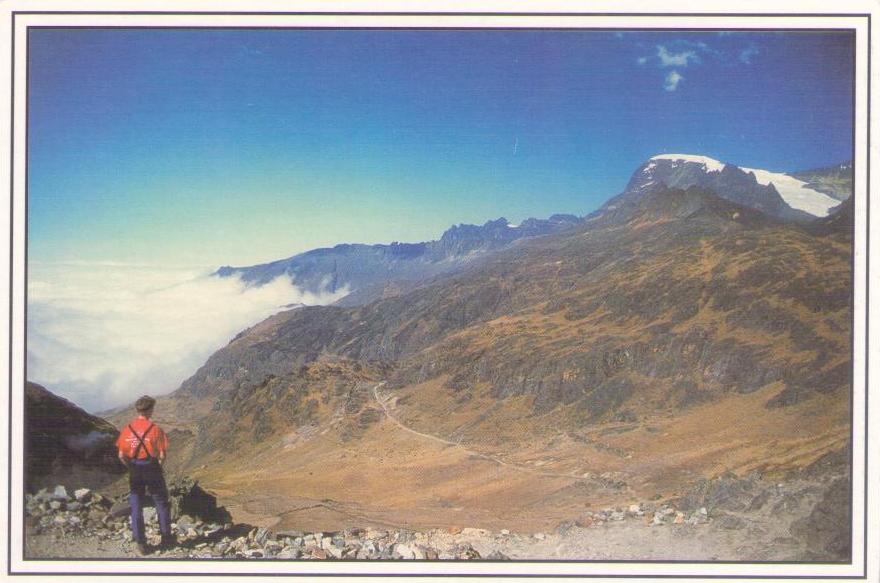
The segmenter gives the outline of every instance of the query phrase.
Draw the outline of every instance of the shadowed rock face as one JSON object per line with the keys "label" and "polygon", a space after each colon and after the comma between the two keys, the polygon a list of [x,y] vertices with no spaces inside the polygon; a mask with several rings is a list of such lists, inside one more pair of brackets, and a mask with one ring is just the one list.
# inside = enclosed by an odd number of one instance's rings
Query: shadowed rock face
{"label": "shadowed rock face", "polygon": [[687,189],[695,186],[712,191],[722,198],[745,207],[756,210],[771,216],[787,220],[808,222],[814,219],[812,215],[790,207],[772,184],[766,185],[760,184],[754,175],[732,164],[725,164],[720,170],[710,171],[702,164],[697,162],[668,159],[652,159],[638,168],[631,178],[624,193],[609,201],[606,206],[613,206],[620,203],[620,199],[625,199],[641,195],[645,188],[655,185],[661,185],[671,188]]}
{"label": "shadowed rock face", "polygon": [[[776,382],[784,390],[766,407],[786,407],[820,394],[846,390],[850,386],[851,245],[848,225],[827,224],[820,230],[784,223],[695,187],[684,190],[654,187],[637,197],[624,197],[590,216],[582,226],[498,252],[479,266],[417,287],[408,293],[356,308],[310,307],[279,314],[247,331],[216,354],[180,388],[178,395],[216,399],[214,415],[229,419],[247,415],[249,439],[258,441],[282,425],[300,426],[319,413],[322,400],[336,399],[363,383],[386,380],[388,389],[446,378],[437,399],[466,403],[481,386],[502,406],[513,397],[526,397],[535,414],[570,406],[575,424],[629,417],[642,408],[676,411],[732,393],[750,393]],[[308,383],[304,371],[331,357],[349,363],[339,380]],[[202,428],[214,424],[209,416]]]}
{"label": "shadowed rock face", "polygon": [[562,231],[579,223],[580,219],[574,216],[559,214],[545,220],[531,218],[516,227],[503,218],[488,222],[481,226],[461,224],[448,229],[439,240],[419,243],[394,243],[387,245],[342,244],[331,248],[317,249],[275,262],[248,267],[221,267],[216,274],[221,277],[239,276],[248,284],[259,285],[267,283],[279,276],[286,276],[303,290],[314,293],[334,293],[347,288],[351,293],[339,303],[345,305],[360,305],[389,294],[395,294],[416,282],[435,276],[456,271],[490,253],[506,247],[518,240]]}
{"label": "shadowed rock face", "polygon": [[843,236],[847,236],[851,238],[853,233],[855,212],[854,199],[851,197],[845,200],[829,214],[829,216],[818,220],[810,225],[814,232],[821,235],[836,232]]}
{"label": "shadowed rock face", "polygon": [[26,460],[25,471],[26,489],[31,490],[51,484],[87,484],[91,486],[99,485],[116,478],[126,470],[117,461],[115,442],[119,432],[113,425],[101,418],[92,415],[35,383],[27,382],[25,388]]}

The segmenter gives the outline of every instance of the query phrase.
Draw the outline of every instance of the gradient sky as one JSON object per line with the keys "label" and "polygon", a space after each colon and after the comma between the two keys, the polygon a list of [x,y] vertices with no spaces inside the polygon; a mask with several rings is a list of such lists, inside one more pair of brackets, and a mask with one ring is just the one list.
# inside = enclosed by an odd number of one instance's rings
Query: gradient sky
{"label": "gradient sky", "polygon": [[498,31],[383,31],[31,30],[29,42],[29,259],[33,261],[106,261],[208,265],[247,265],[341,242],[421,241],[438,237],[451,223],[480,223],[503,215],[512,221],[563,212],[585,215],[623,188],[633,170],[648,157],[663,152],[702,154],[748,167],[793,171],[837,163],[852,158],[853,38],[845,33],[753,33]]}

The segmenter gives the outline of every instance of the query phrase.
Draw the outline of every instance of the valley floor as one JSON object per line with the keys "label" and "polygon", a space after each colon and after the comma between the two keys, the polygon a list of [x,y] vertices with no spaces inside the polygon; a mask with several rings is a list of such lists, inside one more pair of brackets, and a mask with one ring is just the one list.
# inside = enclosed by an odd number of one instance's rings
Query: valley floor
{"label": "valley floor", "polygon": [[[453,527],[418,530],[395,527],[353,527],[333,532],[256,527],[241,523],[213,524],[182,515],[171,525],[179,545],[170,550],[149,554],[147,558],[249,559],[437,559],[619,561],[659,560],[749,562],[840,562],[849,560],[849,478],[840,463],[844,456],[834,455],[784,482],[768,481],[754,475],[742,479],[731,475],[700,483],[673,503],[656,504],[647,502],[586,512],[545,532],[532,532]],[[27,559],[56,558],[136,558],[124,512],[107,512],[94,505],[76,508],[57,503],[51,508],[33,501],[29,503],[28,531],[25,551]],[[155,545],[159,541],[155,512],[147,513],[147,539]]]}
{"label": "valley floor", "polygon": [[[343,412],[320,424],[304,426],[244,455],[216,456],[191,474],[228,509],[235,524],[177,529],[182,545],[149,558],[391,559],[646,560],[715,561],[848,561],[850,488],[845,406],[832,396],[816,397],[796,409],[765,410],[765,404],[777,387],[733,397],[729,401],[696,406],[676,418],[657,416],[630,423],[609,424],[578,434],[554,432],[528,444],[459,440],[443,428],[444,411],[406,406],[420,395],[364,383],[362,398],[376,410],[372,422],[350,435]],[[37,513],[26,542],[27,558],[82,558],[135,557],[122,518],[85,529],[64,527],[68,517]],[[804,417],[822,420],[823,434],[801,421]],[[759,413],[774,420],[773,426],[752,423]],[[411,412],[430,410],[430,425]]]}
{"label": "valley floor", "polygon": [[[795,412],[777,409],[767,413],[763,404],[774,395],[775,387],[694,408],[675,418],[659,416],[634,423],[613,423],[578,433],[554,432],[527,443],[459,442],[450,431],[425,429],[426,422],[408,415],[401,401],[418,398],[418,391],[388,392],[379,384],[362,389],[380,417],[355,438],[345,439],[335,423],[302,428],[244,456],[221,459],[195,471],[194,476],[211,489],[238,521],[274,529],[340,530],[353,527],[428,529],[470,527],[528,533],[554,531],[560,523],[577,520],[590,511],[642,502],[659,504],[679,497],[707,476],[718,476],[732,469],[739,477],[762,472],[779,479],[846,445],[845,410],[835,398],[815,398]],[[813,418],[822,413],[835,417],[818,438],[812,426],[799,422],[803,415]],[[430,420],[435,426],[444,422],[444,411],[431,411]],[[771,416],[774,424],[755,427],[752,418]],[[837,476],[846,470],[843,466],[834,469]],[[780,518],[769,514],[766,518],[769,523]],[[815,502],[813,493],[803,503]]]}

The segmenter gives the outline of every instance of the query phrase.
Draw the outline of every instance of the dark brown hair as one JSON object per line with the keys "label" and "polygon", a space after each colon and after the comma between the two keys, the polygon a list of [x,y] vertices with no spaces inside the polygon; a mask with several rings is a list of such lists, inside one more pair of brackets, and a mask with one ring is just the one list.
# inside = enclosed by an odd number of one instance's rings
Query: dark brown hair
{"label": "dark brown hair", "polygon": [[150,412],[154,409],[155,403],[155,399],[146,395],[141,397],[136,401],[135,406],[138,413],[146,413]]}

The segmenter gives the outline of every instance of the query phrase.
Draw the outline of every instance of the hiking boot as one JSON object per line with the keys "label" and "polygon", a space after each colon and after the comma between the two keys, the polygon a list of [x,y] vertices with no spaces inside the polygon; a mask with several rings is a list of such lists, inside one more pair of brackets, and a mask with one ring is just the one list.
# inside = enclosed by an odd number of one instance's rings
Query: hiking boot
{"label": "hiking boot", "polygon": [[137,551],[139,555],[144,556],[151,554],[151,550],[147,543],[139,541],[137,544]]}
{"label": "hiking boot", "polygon": [[176,537],[172,534],[161,534],[160,549],[165,550],[171,549],[177,546],[177,542]]}

